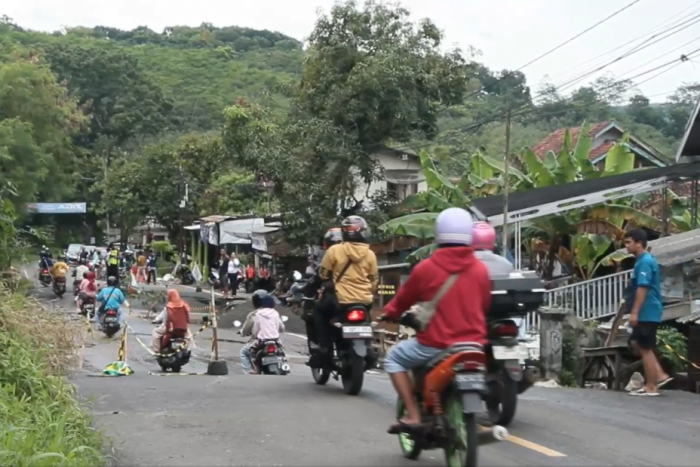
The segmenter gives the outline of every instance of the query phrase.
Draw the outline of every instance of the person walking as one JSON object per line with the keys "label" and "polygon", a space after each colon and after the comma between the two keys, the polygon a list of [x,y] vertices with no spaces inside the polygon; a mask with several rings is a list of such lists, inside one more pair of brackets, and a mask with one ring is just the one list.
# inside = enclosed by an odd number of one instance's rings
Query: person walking
{"label": "person walking", "polygon": [[227,267],[228,281],[230,292],[230,297],[236,297],[239,284],[240,262],[237,258],[235,253],[231,253]]}
{"label": "person walking", "polygon": [[669,383],[673,379],[663,370],[655,353],[657,338],[657,329],[662,320],[661,277],[659,265],[654,257],[647,250],[648,237],[645,231],[641,229],[632,229],[625,234],[624,241],[628,252],[636,257],[636,261],[630,282],[629,299],[632,303],[629,323],[632,327],[630,342],[632,346],[637,348],[642,358],[645,378],[645,386],[639,390],[630,392],[630,395],[651,397],[659,395],[658,389]]}
{"label": "person walking", "polygon": [[225,298],[227,297],[229,284],[228,279],[228,268],[229,258],[227,254],[226,249],[222,248],[220,251],[219,264],[219,280],[221,284],[223,296]]}

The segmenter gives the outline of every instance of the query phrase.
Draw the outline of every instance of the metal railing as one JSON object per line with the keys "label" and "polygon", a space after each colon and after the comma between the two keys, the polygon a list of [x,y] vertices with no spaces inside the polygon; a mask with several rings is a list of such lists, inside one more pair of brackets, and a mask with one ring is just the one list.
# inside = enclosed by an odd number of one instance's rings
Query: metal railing
{"label": "metal railing", "polygon": [[[610,275],[559,287],[546,292],[544,306],[551,307],[564,308],[569,310],[579,318],[585,321],[615,315],[621,301],[624,297],[625,288],[630,278],[632,271],[623,271]],[[530,312],[526,319],[526,329],[530,332],[536,332],[539,328],[539,314]]]}

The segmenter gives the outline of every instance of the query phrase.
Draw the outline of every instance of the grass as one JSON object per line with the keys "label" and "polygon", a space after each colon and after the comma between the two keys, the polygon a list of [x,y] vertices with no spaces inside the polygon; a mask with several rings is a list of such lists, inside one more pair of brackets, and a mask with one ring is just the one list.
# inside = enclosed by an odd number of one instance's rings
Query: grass
{"label": "grass", "polygon": [[81,357],[77,351],[83,344],[85,330],[83,326],[67,321],[63,316],[45,311],[39,302],[6,285],[0,285],[0,465],[19,467],[97,467],[106,464],[108,458],[101,453],[106,439],[93,428],[90,415],[83,410],[75,389],[65,378],[69,370],[77,368]]}

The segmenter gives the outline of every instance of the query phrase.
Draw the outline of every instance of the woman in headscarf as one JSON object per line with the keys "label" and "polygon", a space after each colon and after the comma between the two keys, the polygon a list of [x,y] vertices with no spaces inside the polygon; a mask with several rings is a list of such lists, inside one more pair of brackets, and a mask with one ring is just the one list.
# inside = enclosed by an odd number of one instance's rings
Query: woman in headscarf
{"label": "woman in headscarf", "polygon": [[153,321],[153,323],[162,323],[153,330],[152,339],[152,346],[155,352],[161,352],[161,347],[162,337],[176,329],[188,329],[185,337],[188,349],[192,350],[194,347],[193,337],[189,328],[189,319],[190,307],[180,296],[179,292],[174,289],[169,289],[167,295],[167,302],[166,306],[163,310]]}
{"label": "woman in headscarf", "polygon": [[79,285],[79,293],[77,303],[78,311],[82,310],[82,305],[85,299],[92,298],[94,303],[97,292],[96,277],[95,271],[89,271],[84,273],[83,277]]}

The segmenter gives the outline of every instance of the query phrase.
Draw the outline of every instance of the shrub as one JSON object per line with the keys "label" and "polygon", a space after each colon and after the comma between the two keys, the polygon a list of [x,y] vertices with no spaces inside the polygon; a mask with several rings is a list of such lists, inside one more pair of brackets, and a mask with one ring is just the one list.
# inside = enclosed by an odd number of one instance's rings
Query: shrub
{"label": "shrub", "polygon": [[76,350],[84,339],[84,327],[66,321],[63,316],[45,311],[36,300],[9,291],[3,287],[0,291],[0,465],[19,467],[98,467],[106,463],[106,458],[101,452],[105,439],[92,427],[90,415],[83,411],[74,387],[65,378],[68,371],[75,367],[80,358]]}

